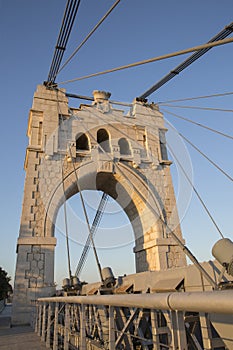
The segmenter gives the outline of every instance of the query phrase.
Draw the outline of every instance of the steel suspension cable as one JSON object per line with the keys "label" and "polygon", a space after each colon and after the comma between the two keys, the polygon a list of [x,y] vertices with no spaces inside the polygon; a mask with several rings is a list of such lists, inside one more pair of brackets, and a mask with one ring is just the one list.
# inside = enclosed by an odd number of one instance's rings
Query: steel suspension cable
{"label": "steel suspension cable", "polygon": [[[221,238],[225,238],[224,237],[220,229],[210,212],[206,205],[202,199],[196,188],[193,184],[183,167],[182,165],[172,150],[172,149],[173,148],[169,147],[169,150],[173,157],[176,161],[183,173],[188,182],[192,188],[193,190],[200,202],[210,219],[217,230],[221,237]],[[167,143],[168,147],[170,145]]]}
{"label": "steel suspension cable", "polygon": [[[145,92],[140,96],[141,100],[146,98],[170,80],[176,76],[194,62],[203,55],[210,50],[212,46],[206,46],[196,52],[189,57],[179,65],[177,66],[164,77]],[[209,40],[207,44],[215,43],[225,38],[231,34],[232,34],[233,30],[233,22],[228,25],[220,32],[212,38]]]}
{"label": "steel suspension cable", "polygon": [[177,133],[189,144],[199,153],[206,159],[216,168],[230,180],[233,181],[233,178],[228,174],[219,166],[213,161],[204,153],[196,146],[182,134],[179,132]]}
{"label": "steel suspension cable", "polygon": [[107,12],[96,25],[91,31],[85,38],[81,43],[74,51],[61,67],[58,71],[56,75],[57,76],[65,67],[77,53],[81,48],[88,40],[94,33],[104,21],[110,14],[113,10],[119,3],[122,0],[117,0]]}
{"label": "steel suspension cable", "polygon": [[[233,42],[233,38],[229,38],[229,39],[220,40],[215,42],[211,42],[209,43],[178,51],[149,59],[144,60],[129,64],[99,72],[72,79],[66,81],[60,82],[58,82],[58,85],[63,85],[69,83],[86,79],[106,74],[126,69],[157,61],[185,54],[191,52],[202,50],[204,48],[209,48]],[[144,93],[143,95],[139,97],[139,98],[143,99]]]}
{"label": "steel suspension cable", "polygon": [[216,108],[204,107],[192,106],[176,105],[161,103],[160,106],[164,106],[174,108],[188,109],[205,110],[215,111],[228,112],[232,113],[233,111],[233,109],[224,109]]}
{"label": "steel suspension cable", "polygon": [[194,97],[190,97],[181,99],[170,100],[164,101],[160,101],[156,103],[159,105],[165,103],[169,103],[180,102],[193,100],[202,99],[218,97],[226,96],[231,95],[233,94],[233,92],[228,92],[224,93],[221,93],[209,95],[198,96]]}
{"label": "steel suspension cable", "polygon": [[[108,197],[109,196],[105,193],[103,193],[94,219],[91,228],[91,233],[94,240],[94,234],[95,234],[102,216],[107,203]],[[84,247],[78,264],[75,273],[78,278],[83,268],[87,258],[88,253],[90,249],[91,238],[89,234],[88,236]]]}
{"label": "steel suspension cable", "polygon": [[53,84],[55,81],[56,76],[60,66],[64,53],[74,22],[80,3],[81,0],[68,0],[67,2],[65,11],[63,17],[62,24],[60,30],[55,48],[54,54],[50,68],[46,84]]}
{"label": "steel suspension cable", "polygon": [[51,77],[55,79],[54,76],[55,73],[57,69],[56,69],[58,64],[59,64],[65,49],[64,37],[68,23],[70,15],[71,8],[71,4],[70,0],[68,0],[66,7],[65,12],[63,19],[61,28],[59,34],[58,41],[57,39],[57,44],[55,48],[55,52],[54,59],[52,63],[51,72],[50,70]]}
{"label": "steel suspension cable", "polygon": [[58,50],[60,58],[56,65],[54,67],[53,76],[53,80],[55,80],[56,76],[58,70],[64,53],[68,39],[70,35],[75,18],[80,4],[80,0],[76,1],[77,0],[73,1],[73,2],[68,1],[68,3],[70,2],[70,6],[68,10],[68,16],[67,16],[65,21],[65,25],[61,33],[61,35],[59,39],[58,44],[56,47]]}
{"label": "steel suspension cable", "polygon": [[220,135],[230,139],[233,139],[233,136],[226,134],[215,129],[209,127],[205,125],[194,121],[187,118],[181,116],[169,111],[162,108],[161,111],[162,111],[179,119],[183,120],[200,127],[210,131],[212,132]]}

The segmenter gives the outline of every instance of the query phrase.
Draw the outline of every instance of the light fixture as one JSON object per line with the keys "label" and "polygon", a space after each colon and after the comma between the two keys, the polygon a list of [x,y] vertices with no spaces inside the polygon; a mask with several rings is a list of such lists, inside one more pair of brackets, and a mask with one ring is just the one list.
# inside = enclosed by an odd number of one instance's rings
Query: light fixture
{"label": "light fixture", "polygon": [[223,238],[216,242],[212,249],[212,254],[216,259],[224,268],[229,275],[233,276],[233,242],[229,239],[227,238]]}

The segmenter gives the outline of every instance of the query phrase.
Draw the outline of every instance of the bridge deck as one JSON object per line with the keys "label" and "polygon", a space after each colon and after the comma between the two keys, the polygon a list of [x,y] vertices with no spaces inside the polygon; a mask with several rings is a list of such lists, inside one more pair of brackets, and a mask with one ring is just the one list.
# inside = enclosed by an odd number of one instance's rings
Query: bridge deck
{"label": "bridge deck", "polygon": [[11,305],[7,305],[0,314],[0,350],[27,350],[31,349],[36,350],[42,350],[46,349],[45,344],[40,342],[40,338],[35,334],[33,329],[29,326],[17,327],[11,327]]}
{"label": "bridge deck", "polygon": [[0,349],[3,350],[27,350],[31,349],[36,350],[42,350],[46,349],[46,348],[45,344],[40,342],[40,339],[33,330],[30,326],[25,326],[23,327],[14,327],[6,329],[0,329]]}

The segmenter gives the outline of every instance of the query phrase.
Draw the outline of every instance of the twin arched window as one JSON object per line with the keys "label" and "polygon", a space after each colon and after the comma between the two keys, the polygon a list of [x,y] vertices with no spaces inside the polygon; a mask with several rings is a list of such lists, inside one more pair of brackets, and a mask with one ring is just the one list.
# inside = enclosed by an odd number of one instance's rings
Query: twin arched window
{"label": "twin arched window", "polygon": [[[110,141],[109,134],[107,130],[102,128],[97,131],[97,143],[102,147],[98,149],[101,152],[105,151],[106,152],[111,152]],[[76,151],[89,151],[90,149],[89,139],[85,133],[81,133],[77,135],[76,140]],[[123,138],[119,139],[118,143],[120,150],[120,154],[123,155],[132,155],[129,143],[126,138]]]}

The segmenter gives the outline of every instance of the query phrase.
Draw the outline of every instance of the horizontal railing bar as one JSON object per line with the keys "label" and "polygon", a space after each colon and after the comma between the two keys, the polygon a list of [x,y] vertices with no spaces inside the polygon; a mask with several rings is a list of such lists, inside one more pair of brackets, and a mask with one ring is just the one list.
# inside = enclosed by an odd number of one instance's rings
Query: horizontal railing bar
{"label": "horizontal railing bar", "polygon": [[56,302],[69,303],[102,305],[128,307],[137,307],[141,308],[165,310],[180,311],[207,312],[213,313],[232,314],[233,312],[233,290],[225,290],[223,291],[201,292],[180,292],[166,293],[144,294],[105,295],[85,296],[54,297],[38,299],[38,302]]}

